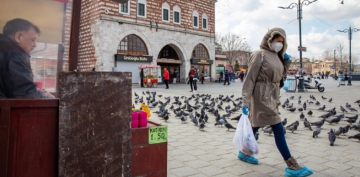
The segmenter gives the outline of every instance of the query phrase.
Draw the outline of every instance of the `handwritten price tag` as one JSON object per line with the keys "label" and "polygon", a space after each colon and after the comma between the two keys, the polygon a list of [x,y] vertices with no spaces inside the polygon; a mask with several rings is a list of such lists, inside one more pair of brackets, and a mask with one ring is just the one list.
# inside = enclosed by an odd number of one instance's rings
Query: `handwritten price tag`
{"label": "handwritten price tag", "polygon": [[167,126],[160,126],[156,127],[149,127],[149,144],[153,144],[167,142],[168,134],[167,130]]}

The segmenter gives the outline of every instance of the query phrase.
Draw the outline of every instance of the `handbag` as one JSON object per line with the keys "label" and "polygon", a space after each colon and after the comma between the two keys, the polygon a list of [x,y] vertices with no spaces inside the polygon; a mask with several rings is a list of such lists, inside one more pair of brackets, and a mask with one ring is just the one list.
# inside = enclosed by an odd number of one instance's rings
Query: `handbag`
{"label": "handbag", "polygon": [[259,153],[259,150],[257,142],[253,133],[253,132],[248,116],[243,114],[240,119],[237,125],[237,128],[233,139],[233,143],[236,148],[240,151],[242,151],[246,153],[247,154],[255,155]]}

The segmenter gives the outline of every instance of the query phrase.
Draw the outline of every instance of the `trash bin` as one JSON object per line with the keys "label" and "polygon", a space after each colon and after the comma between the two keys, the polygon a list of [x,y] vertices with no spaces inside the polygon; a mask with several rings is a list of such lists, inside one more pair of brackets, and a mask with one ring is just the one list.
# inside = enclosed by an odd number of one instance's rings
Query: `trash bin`
{"label": "trash bin", "polygon": [[284,81],[284,85],[283,89],[287,92],[296,92],[297,84],[297,79],[293,78],[288,78]]}

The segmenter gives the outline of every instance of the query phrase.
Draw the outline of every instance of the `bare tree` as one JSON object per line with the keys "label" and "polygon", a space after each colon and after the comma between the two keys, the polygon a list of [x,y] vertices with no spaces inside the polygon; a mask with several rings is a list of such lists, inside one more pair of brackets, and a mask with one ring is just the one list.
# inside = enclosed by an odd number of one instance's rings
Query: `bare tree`
{"label": "bare tree", "polygon": [[344,68],[342,61],[343,63],[343,54],[342,56],[343,52],[344,46],[342,43],[338,42],[337,45],[337,53],[338,51],[340,55],[339,60],[340,58],[340,70],[343,70]]}
{"label": "bare tree", "polygon": [[332,60],[334,56],[333,55],[333,51],[329,49],[328,49],[324,51],[322,55],[322,60],[327,61],[332,61]]}
{"label": "bare tree", "polygon": [[229,61],[229,64],[232,68],[234,65],[236,60],[242,59],[242,61],[246,61],[246,66],[247,64],[248,58],[248,54],[251,50],[251,48],[248,44],[245,38],[242,38],[241,36],[231,33],[224,35],[217,33],[216,42],[221,45],[223,53],[225,54]]}

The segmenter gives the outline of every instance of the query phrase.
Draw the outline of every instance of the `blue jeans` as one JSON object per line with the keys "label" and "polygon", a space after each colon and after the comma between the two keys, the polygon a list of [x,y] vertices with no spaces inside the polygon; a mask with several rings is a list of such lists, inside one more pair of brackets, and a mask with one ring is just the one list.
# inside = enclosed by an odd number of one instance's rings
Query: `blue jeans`
{"label": "blue jeans", "polygon": [[[282,156],[284,160],[288,160],[291,156],[289,149],[286,142],[284,132],[284,128],[281,122],[275,125],[271,125],[271,127],[273,131],[276,145]],[[252,127],[253,131],[254,135],[255,135],[257,131],[258,131],[260,127]]]}

